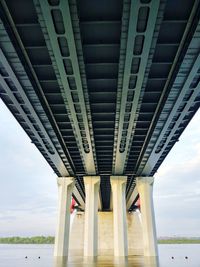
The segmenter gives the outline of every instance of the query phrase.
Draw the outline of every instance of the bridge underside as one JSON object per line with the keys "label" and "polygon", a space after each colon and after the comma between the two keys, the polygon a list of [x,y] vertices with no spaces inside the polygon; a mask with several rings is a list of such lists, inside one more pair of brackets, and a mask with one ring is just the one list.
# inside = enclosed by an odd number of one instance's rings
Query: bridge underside
{"label": "bridge underside", "polygon": [[99,1],[93,0],[17,0],[1,0],[0,5],[0,96],[15,117],[59,177],[75,176],[76,186],[73,192],[75,198],[80,205],[84,206],[85,196],[84,176],[96,175],[100,176],[100,202],[101,210],[110,210],[111,194],[110,176],[121,175],[128,177],[125,192],[129,209],[137,196],[135,192],[136,176],[153,176],[199,107],[200,103],[199,69],[200,61],[200,24],[199,20],[200,4],[198,0],[132,0],[103,0]]}

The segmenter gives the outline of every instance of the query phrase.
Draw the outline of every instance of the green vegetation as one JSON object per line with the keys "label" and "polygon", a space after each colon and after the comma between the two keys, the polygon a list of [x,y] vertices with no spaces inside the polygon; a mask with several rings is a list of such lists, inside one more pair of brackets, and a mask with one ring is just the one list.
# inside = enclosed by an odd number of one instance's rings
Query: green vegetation
{"label": "green vegetation", "polygon": [[[52,236],[46,236],[48,237],[42,236],[36,236],[32,237],[4,237],[0,238],[0,244],[54,244],[54,237]],[[159,238],[158,240],[158,244],[200,244],[200,238],[196,238],[190,237],[192,238],[179,237],[176,237],[172,238]]]}
{"label": "green vegetation", "polygon": [[53,244],[54,242],[54,237],[50,236],[46,237],[44,236],[36,236],[34,237],[8,237],[0,238],[0,243],[3,244]]}
{"label": "green vegetation", "polygon": [[182,237],[180,238],[176,237],[178,238],[162,238],[158,239],[158,244],[200,244],[200,238],[186,238]]}

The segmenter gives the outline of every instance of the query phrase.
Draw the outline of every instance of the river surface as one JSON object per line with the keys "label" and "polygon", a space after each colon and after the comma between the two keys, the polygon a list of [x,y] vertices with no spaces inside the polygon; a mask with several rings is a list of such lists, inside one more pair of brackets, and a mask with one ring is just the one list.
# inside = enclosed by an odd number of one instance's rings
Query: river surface
{"label": "river surface", "polygon": [[115,258],[111,256],[100,256],[94,261],[86,259],[81,256],[74,256],[69,257],[67,263],[62,260],[55,262],[53,259],[53,245],[8,245],[0,244],[0,267],[67,267],[82,267],[80,266],[89,267],[100,267],[112,266],[123,267],[121,266],[146,267],[200,267],[200,244],[168,245],[159,245],[159,263],[156,262],[155,259],[150,258],[138,257],[130,257],[125,261],[120,258]]}

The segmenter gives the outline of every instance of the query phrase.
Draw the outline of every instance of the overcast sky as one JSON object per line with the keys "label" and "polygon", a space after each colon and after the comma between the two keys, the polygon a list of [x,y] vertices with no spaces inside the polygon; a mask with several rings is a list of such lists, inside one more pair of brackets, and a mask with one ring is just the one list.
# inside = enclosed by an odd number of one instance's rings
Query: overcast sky
{"label": "overcast sky", "polygon": [[[57,193],[56,176],[39,152],[16,121],[0,99],[0,236],[9,236],[18,235],[22,236],[43,235],[54,235],[55,229],[57,202]],[[198,112],[192,121],[170,153],[156,175],[154,187],[154,199],[157,229],[157,236],[200,236],[200,131],[200,112]]]}

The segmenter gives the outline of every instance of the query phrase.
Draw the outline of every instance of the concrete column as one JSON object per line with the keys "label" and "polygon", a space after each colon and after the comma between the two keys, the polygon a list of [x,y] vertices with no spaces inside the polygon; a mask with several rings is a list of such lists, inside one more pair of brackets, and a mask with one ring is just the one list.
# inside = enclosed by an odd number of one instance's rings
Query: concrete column
{"label": "concrete column", "polygon": [[142,219],[143,243],[144,241],[144,256],[158,256],[157,238],[156,235],[155,219],[153,201],[153,186],[154,178],[152,177],[138,177],[136,183],[140,198],[140,202]]}
{"label": "concrete column", "polygon": [[58,209],[58,219],[56,233],[55,237],[54,256],[59,257],[67,257],[68,255],[69,236],[70,220],[70,208],[72,192],[74,187],[75,182],[73,177],[60,177],[62,178],[57,178],[58,190],[58,204],[59,202]]}
{"label": "concrete column", "polygon": [[114,226],[113,224],[114,234],[114,255],[117,256],[127,256],[128,254],[128,250],[127,231],[126,210],[126,204],[125,195],[127,176],[111,176],[110,178],[112,190],[113,202],[113,220]]}
{"label": "concrete column", "polygon": [[98,252],[98,204],[99,192],[100,180],[100,176],[85,176],[84,179],[86,197],[85,212],[85,216],[84,237],[84,256],[97,256]]}

